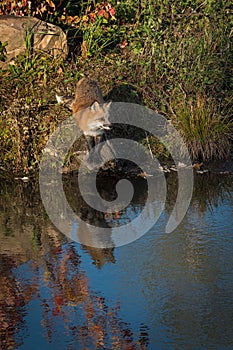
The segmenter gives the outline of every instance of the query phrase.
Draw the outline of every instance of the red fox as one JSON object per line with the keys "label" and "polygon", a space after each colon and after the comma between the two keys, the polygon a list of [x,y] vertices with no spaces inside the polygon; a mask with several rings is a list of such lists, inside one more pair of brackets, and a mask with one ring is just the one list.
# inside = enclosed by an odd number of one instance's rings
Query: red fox
{"label": "red fox", "polygon": [[102,141],[106,138],[105,130],[109,130],[111,124],[109,120],[109,109],[112,102],[105,103],[100,89],[96,81],[88,78],[83,78],[77,83],[75,93],[75,98],[65,97],[56,96],[58,103],[63,103],[68,104],[70,109],[71,109],[79,127],[82,131],[86,137],[89,149],[93,148],[96,144]]}

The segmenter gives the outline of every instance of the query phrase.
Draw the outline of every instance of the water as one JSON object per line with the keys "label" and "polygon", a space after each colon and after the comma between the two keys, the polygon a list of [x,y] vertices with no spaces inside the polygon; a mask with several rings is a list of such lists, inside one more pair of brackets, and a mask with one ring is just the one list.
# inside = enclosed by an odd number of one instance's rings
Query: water
{"label": "water", "polygon": [[[177,191],[177,180],[174,175],[167,178],[168,192],[165,210],[155,226],[145,235],[133,243],[117,248],[99,249],[88,247],[72,241],[55,229],[44,211],[36,182],[22,183],[2,182],[0,186],[1,195],[0,206],[0,337],[1,349],[37,350],[42,349],[82,349],[166,349],[198,349],[233,349],[233,232],[232,199],[233,185],[231,176],[218,176],[198,175],[195,180],[195,187],[192,202],[185,218],[176,230],[168,234],[164,233],[165,224],[174,203]],[[133,180],[136,193],[130,206],[124,213],[111,219],[115,225],[126,220],[140,212],[143,206],[147,189],[145,180]],[[78,193],[74,194],[75,178],[64,180],[67,197],[77,211],[81,200]],[[105,179],[101,183],[102,189],[113,186],[114,181]]]}

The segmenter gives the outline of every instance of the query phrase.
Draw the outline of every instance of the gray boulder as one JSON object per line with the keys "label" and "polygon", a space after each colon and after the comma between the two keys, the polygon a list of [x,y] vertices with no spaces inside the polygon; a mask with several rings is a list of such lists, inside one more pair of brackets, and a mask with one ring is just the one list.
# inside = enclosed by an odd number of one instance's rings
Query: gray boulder
{"label": "gray boulder", "polygon": [[0,16],[0,41],[8,43],[6,47],[6,58],[5,62],[0,61],[0,68],[6,68],[10,64],[14,64],[14,58],[21,54],[25,53],[26,47],[25,38],[30,39],[30,48],[34,51],[38,50],[46,52],[54,56],[54,57],[61,56],[65,58],[67,56],[68,50],[66,36],[62,29],[52,24],[45,22],[33,17],[24,17],[7,15],[5,16]]}

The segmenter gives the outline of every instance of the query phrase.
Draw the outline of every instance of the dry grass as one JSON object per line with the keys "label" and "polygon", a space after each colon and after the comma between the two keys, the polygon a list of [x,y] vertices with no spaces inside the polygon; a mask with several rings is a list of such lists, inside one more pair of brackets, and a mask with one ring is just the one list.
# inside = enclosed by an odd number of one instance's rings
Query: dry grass
{"label": "dry grass", "polygon": [[192,160],[204,160],[204,161],[216,159],[224,159],[230,154],[232,140],[233,122],[227,117],[223,115],[220,106],[216,105],[216,100],[205,95],[198,94],[193,97],[188,97],[180,94],[179,96],[171,95],[169,107],[170,106],[172,121],[181,133],[189,150]]}

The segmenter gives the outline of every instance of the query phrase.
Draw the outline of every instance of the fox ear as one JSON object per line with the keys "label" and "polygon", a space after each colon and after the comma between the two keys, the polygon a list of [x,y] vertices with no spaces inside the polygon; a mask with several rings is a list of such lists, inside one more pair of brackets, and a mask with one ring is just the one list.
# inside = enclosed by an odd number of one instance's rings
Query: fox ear
{"label": "fox ear", "polygon": [[60,96],[56,94],[55,97],[56,95],[56,99],[58,104],[62,104],[64,105],[71,110],[72,110],[72,107],[74,102],[74,98],[70,96]]}
{"label": "fox ear", "polygon": [[91,106],[91,108],[90,106],[91,110],[96,112],[99,108],[100,105],[99,104],[96,100]]}
{"label": "fox ear", "polygon": [[108,111],[112,103],[112,101],[109,102],[105,104],[107,109]]}
{"label": "fox ear", "polygon": [[60,96],[56,94],[55,97],[56,95],[56,99],[58,104],[62,104],[63,102],[63,96]]}

